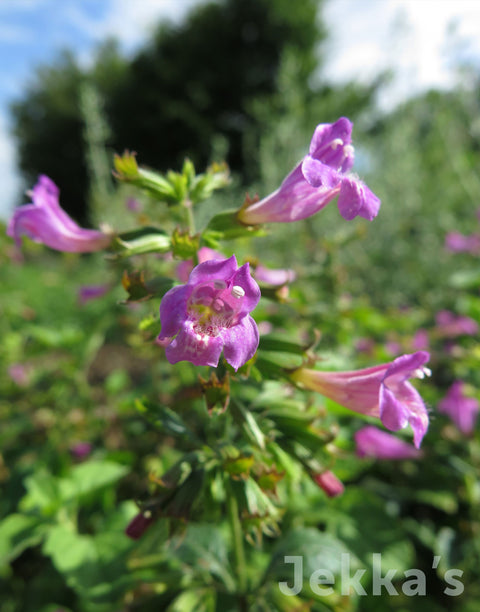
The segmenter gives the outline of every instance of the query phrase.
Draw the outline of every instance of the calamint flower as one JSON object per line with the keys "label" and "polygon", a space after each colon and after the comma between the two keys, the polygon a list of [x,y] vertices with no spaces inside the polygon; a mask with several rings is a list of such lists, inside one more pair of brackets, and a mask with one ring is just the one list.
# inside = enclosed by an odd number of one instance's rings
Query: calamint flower
{"label": "calamint flower", "polygon": [[249,314],[256,306],[260,298],[260,289],[250,274],[248,262],[238,269],[236,258],[233,256],[228,259],[215,259],[206,261],[196,266],[191,272],[187,283],[173,288],[166,293],[160,304],[161,333],[158,338],[159,343],[164,346],[167,359],[172,364],[185,360],[197,365],[217,366],[222,351],[227,362],[236,370],[254,356],[260,339],[255,321]]}
{"label": "calamint flower", "polygon": [[31,192],[32,203],[21,206],[15,210],[7,229],[7,234],[14,239],[19,247],[21,243],[21,236],[25,235],[32,240],[46,245],[55,250],[67,252],[92,252],[104,249],[110,244],[112,236],[101,231],[84,229],[77,225],[59,205],[59,188],[46,176],[42,174]]}
{"label": "calamint flower", "polygon": [[344,372],[322,371],[300,367],[291,374],[292,380],[306,388],[316,391],[349,409],[368,416],[378,417],[387,429],[394,431],[404,428],[410,424],[414,433],[414,446],[419,447],[428,427],[428,413],[423,401],[418,392],[407,380],[412,377],[421,378],[431,373],[424,365],[430,357],[428,352],[421,351],[401,356],[388,363],[365,369]]}
{"label": "calamint flower", "polygon": [[422,452],[406,442],[393,435],[379,429],[373,426],[365,426],[354,434],[357,456],[362,457],[369,457],[384,460],[393,460],[416,459],[422,456]]}
{"label": "calamint flower", "polygon": [[464,381],[456,380],[448,390],[446,396],[438,403],[438,411],[449,416],[458,428],[464,435],[468,435],[473,432],[479,408],[479,403],[475,398],[466,396],[464,392],[465,386]]}
{"label": "calamint flower", "polygon": [[380,199],[361,181],[355,176],[348,173],[354,162],[354,149],[351,143],[351,134],[353,125],[346,117],[342,117],[332,124],[318,124],[311,140],[309,153],[284,180],[276,191],[257,202],[248,204],[239,211],[238,218],[243,223],[251,225],[269,222],[291,222],[309,217],[321,210],[338,195],[338,208],[343,218],[350,220],[358,216],[371,220],[379,213]]}

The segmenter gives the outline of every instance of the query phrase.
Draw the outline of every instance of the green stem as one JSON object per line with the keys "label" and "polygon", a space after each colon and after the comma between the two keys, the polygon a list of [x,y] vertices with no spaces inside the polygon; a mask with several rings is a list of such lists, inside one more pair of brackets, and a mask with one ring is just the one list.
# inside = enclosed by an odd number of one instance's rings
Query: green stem
{"label": "green stem", "polygon": [[[243,533],[240,520],[238,502],[231,485],[230,476],[226,474],[225,477],[226,502],[228,519],[231,532],[234,556],[235,568],[239,593],[242,595],[246,592],[246,567],[244,546],[243,537]],[[239,605],[241,610],[245,609],[241,603],[244,602],[244,598],[240,596]]]}
{"label": "green stem", "polygon": [[187,222],[190,236],[194,236],[195,234],[195,221],[193,211],[193,204],[190,199],[186,199],[183,203],[184,206],[186,210],[187,216]]}

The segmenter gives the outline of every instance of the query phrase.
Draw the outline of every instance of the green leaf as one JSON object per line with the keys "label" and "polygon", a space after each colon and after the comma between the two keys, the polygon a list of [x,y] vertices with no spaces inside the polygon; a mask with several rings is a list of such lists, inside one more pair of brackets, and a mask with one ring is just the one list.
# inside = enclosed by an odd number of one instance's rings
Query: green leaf
{"label": "green leaf", "polygon": [[341,540],[328,533],[321,532],[313,528],[301,528],[290,531],[278,541],[273,551],[267,574],[278,579],[282,578],[291,579],[294,566],[285,563],[285,556],[298,556],[303,558],[303,577],[308,580],[314,571],[321,568],[331,571],[335,575],[339,575],[342,567],[342,554],[350,554],[350,568],[355,569],[362,565]]}
{"label": "green leaf", "polygon": [[41,540],[48,526],[42,520],[37,517],[20,514],[11,514],[0,522],[0,567],[19,556],[25,549],[38,544]]}
{"label": "green leaf", "polygon": [[60,489],[60,479],[55,477],[44,469],[40,469],[39,471],[27,477],[25,481],[26,494],[20,502],[19,506],[21,510],[26,512],[33,511],[39,512],[45,516],[50,516],[54,515],[61,505],[62,501]]}
{"label": "green leaf", "polygon": [[217,578],[230,590],[234,588],[235,584],[228,558],[228,550],[224,535],[220,529],[214,525],[200,525],[189,524],[186,533],[179,538],[175,538],[170,544],[170,553],[190,568],[189,571],[196,575],[197,579],[201,576],[206,584],[212,583],[212,578]]}
{"label": "green leaf", "polygon": [[60,480],[60,484],[62,501],[66,502],[77,499],[113,484],[129,473],[129,467],[109,461],[95,460],[90,460],[74,467],[71,471],[68,477]]}
{"label": "green leaf", "polygon": [[154,252],[161,253],[165,253],[171,250],[172,246],[170,237],[165,231],[152,227],[145,227],[140,229],[120,234],[113,240],[113,248],[115,252],[114,257],[131,257],[129,256]]}
{"label": "green leaf", "polygon": [[[49,532],[43,547],[43,552],[51,558],[54,565],[59,572],[63,574],[68,585],[76,591],[84,602],[93,602],[97,604],[108,604],[110,610],[118,597],[135,582],[135,577],[132,573],[127,571],[127,562],[130,552],[135,545],[123,532],[125,522],[135,511],[130,503],[126,509],[121,506],[115,514],[120,514],[117,521],[113,515],[109,525],[111,530],[106,530],[94,536],[79,534],[66,525],[59,525],[52,528]],[[81,609],[86,609],[89,604],[84,603]]]}
{"label": "green leaf", "polygon": [[165,406],[159,405],[145,399],[140,400],[136,400],[135,404],[138,411],[148,418],[148,420],[165,433],[181,438],[185,438],[193,442],[198,442],[198,438],[186,424],[178,413]]}
{"label": "green leaf", "polygon": [[206,229],[202,237],[208,244],[211,240],[214,243],[219,240],[229,240],[237,238],[266,235],[266,231],[262,228],[258,226],[246,226],[239,221],[237,216],[238,210],[229,210],[218,214],[213,217],[208,224]]}
{"label": "green leaf", "polygon": [[167,612],[215,612],[216,608],[216,594],[214,590],[202,588],[202,589],[184,591],[174,600],[167,609]]}

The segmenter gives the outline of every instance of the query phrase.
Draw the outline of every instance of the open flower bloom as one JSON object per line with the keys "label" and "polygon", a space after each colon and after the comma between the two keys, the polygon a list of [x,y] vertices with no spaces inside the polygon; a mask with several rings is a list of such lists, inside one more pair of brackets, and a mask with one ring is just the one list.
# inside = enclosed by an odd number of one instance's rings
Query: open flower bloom
{"label": "open flower bloom", "polygon": [[415,459],[422,456],[422,452],[406,442],[393,435],[379,429],[373,426],[366,426],[355,433],[356,452],[359,457],[368,457],[386,460],[392,460]]}
{"label": "open flower bloom", "polygon": [[309,217],[321,210],[338,195],[338,208],[343,218],[350,220],[358,216],[371,220],[377,215],[381,202],[362,181],[348,173],[353,164],[354,158],[354,150],[351,144],[351,133],[353,125],[347,118],[342,117],[332,124],[319,124],[315,130],[310,145],[309,153],[284,180],[276,191],[259,201],[246,206],[239,211],[238,218],[243,223],[251,225],[269,222],[291,222]]}
{"label": "open flower bloom", "polygon": [[413,429],[415,447],[419,447],[428,427],[428,414],[423,401],[418,392],[407,380],[412,377],[422,378],[431,372],[423,366],[429,359],[429,353],[422,351],[411,354],[403,355],[388,363],[360,370],[343,372],[320,371],[301,367],[292,373],[291,378],[304,387],[318,392],[351,410],[369,416],[378,417],[387,429],[394,431],[405,428],[409,423]]}
{"label": "open flower bloom", "polygon": [[479,408],[479,403],[475,398],[464,395],[464,382],[459,380],[453,383],[449,389],[445,397],[439,402],[438,407],[439,412],[443,413],[448,415],[463,434],[468,435],[473,432]]}
{"label": "open flower bloom", "polygon": [[46,176],[42,174],[31,192],[32,203],[20,207],[16,209],[8,225],[7,234],[15,240],[17,244],[21,245],[21,236],[25,235],[34,241],[42,243],[53,249],[66,252],[92,252],[104,249],[110,244],[112,236],[101,231],[84,229],[77,225],[59,205],[59,188]]}
{"label": "open flower bloom", "polygon": [[160,314],[162,329],[158,340],[165,348],[167,360],[172,364],[184,360],[190,361],[195,365],[206,365],[216,367],[223,349],[225,359],[236,370],[254,356],[259,340],[258,330],[255,322],[249,314],[256,306],[260,298],[260,289],[250,274],[248,263],[238,268],[236,258],[233,256],[228,259],[216,259],[206,261],[196,266],[191,272],[187,283],[173,288],[166,293],[160,304]]}

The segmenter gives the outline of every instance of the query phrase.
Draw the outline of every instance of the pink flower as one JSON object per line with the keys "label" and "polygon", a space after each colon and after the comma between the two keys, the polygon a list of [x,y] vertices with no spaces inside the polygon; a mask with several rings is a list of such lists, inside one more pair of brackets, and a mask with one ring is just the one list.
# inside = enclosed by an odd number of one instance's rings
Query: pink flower
{"label": "pink flower", "polygon": [[[224,259],[225,257],[223,254],[208,247],[202,247],[198,250],[197,254],[198,264],[214,259]],[[181,282],[186,283],[190,274],[194,267],[194,263],[192,259],[182,261],[178,264],[176,272],[178,278]]]}
{"label": "pink flower", "polygon": [[465,385],[463,381],[457,380],[452,384],[444,398],[438,403],[438,411],[448,415],[462,433],[468,435],[473,432],[479,408],[479,403],[475,398],[466,396],[464,392]]}
{"label": "pink flower", "polygon": [[354,371],[341,372],[321,371],[302,367],[294,371],[291,375],[292,380],[307,388],[315,391],[358,413],[379,418],[387,429],[394,431],[405,428],[409,423],[413,429],[415,447],[419,447],[428,427],[428,414],[423,401],[418,392],[407,380],[412,377],[422,378],[431,372],[423,366],[429,359],[429,353],[421,351],[416,353],[398,357],[394,361],[373,367]]}
{"label": "pink flower", "polygon": [[272,222],[291,222],[309,217],[321,210],[338,195],[338,207],[343,219],[350,220],[358,216],[371,220],[379,213],[380,201],[363,182],[348,172],[352,167],[354,159],[354,150],[351,144],[351,134],[353,125],[346,117],[342,117],[333,124],[318,124],[311,140],[309,152],[290,174],[289,173],[276,191],[259,201],[245,205],[238,213],[238,219],[243,223],[250,225]]}
{"label": "pink flower", "polygon": [[475,335],[478,331],[478,323],[470,317],[455,314],[447,310],[442,310],[436,314],[436,332],[442,337],[454,338],[460,335]]}
{"label": "pink flower", "polygon": [[34,241],[42,243],[53,249],[66,252],[91,252],[101,250],[109,246],[113,236],[100,231],[84,229],[77,225],[59,205],[59,189],[47,176],[41,175],[31,194],[33,203],[22,206],[16,209],[8,225],[7,234],[14,239],[19,247],[21,243],[21,236],[25,235]]}
{"label": "pink flower", "polygon": [[385,432],[373,426],[366,426],[354,434],[356,444],[357,454],[360,457],[370,457],[379,459],[392,460],[415,459],[422,456],[422,452],[412,446],[404,441],[391,434]]}
{"label": "pink flower", "polygon": [[78,291],[78,300],[81,306],[90,301],[99,298],[106,294],[112,287],[108,284],[100,284],[96,285],[85,285],[80,287]]}
{"label": "pink flower", "polygon": [[132,519],[125,530],[125,534],[131,539],[138,540],[151,525],[154,521],[151,511],[145,511],[138,514]]}
{"label": "pink flower", "polygon": [[274,269],[268,268],[262,265],[257,265],[254,274],[257,281],[273,286],[279,286],[291,283],[295,280],[296,276],[294,270],[288,269]]}
{"label": "pink flower", "polygon": [[466,252],[475,255],[480,254],[480,234],[473,234],[467,236],[457,232],[451,232],[446,235],[445,242],[445,248],[449,251],[457,253],[458,252]]}
{"label": "pink flower", "polygon": [[328,497],[335,497],[341,495],[344,491],[344,486],[342,482],[330,471],[326,471],[314,475],[313,479],[318,486],[326,493]]}
{"label": "pink flower", "polygon": [[172,364],[185,360],[197,365],[217,366],[222,351],[227,362],[236,370],[254,356],[260,339],[255,321],[249,314],[256,306],[260,298],[260,289],[250,274],[248,263],[238,268],[235,255],[227,259],[216,259],[203,262],[193,269],[186,284],[172,288],[164,296],[160,305],[161,333],[157,339],[164,346],[167,359]]}

